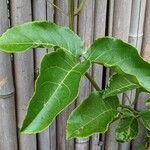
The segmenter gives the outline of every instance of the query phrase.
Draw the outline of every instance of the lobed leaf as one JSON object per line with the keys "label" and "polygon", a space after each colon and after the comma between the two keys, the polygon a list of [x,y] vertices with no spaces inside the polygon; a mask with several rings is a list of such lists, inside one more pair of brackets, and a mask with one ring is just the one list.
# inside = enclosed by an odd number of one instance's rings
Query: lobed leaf
{"label": "lobed leaf", "polygon": [[27,133],[29,134],[34,133],[38,133],[42,131],[50,125],[55,117],[66,107],[72,102],[75,100],[78,95],[78,91],[80,79],[90,66],[90,62],[89,61],[85,61],[81,63],[74,57],[68,53],[67,53],[62,50],[58,50],[58,51],[47,54],[42,61],[40,70],[40,74],[36,82],[36,87],[35,92],[29,104],[28,111],[22,126],[21,130],[23,133]]}
{"label": "lobed leaf", "polygon": [[117,97],[111,97],[104,99],[102,97],[102,92],[93,92],[90,96],[86,98],[86,100],[73,111],[70,116],[67,122],[67,138],[76,138],[87,137],[95,133],[103,133],[107,131],[109,125],[113,120],[118,115],[117,108],[119,105],[119,101]]}
{"label": "lobed leaf", "polygon": [[127,116],[129,117],[125,117],[121,118],[121,119],[119,123],[115,132],[116,138],[117,141],[122,143],[123,142],[128,142],[136,137],[138,133],[138,123],[137,119],[133,116]]}
{"label": "lobed leaf", "polygon": [[137,79],[138,83],[139,84],[148,91],[150,92],[150,84],[149,86],[150,80],[150,64],[142,59],[138,53],[136,48],[116,38],[105,37],[99,39],[94,42],[88,51],[86,55],[87,59],[89,59],[91,62],[105,65],[107,67],[111,67],[115,69],[119,74],[128,74],[133,76]]}
{"label": "lobed leaf", "polygon": [[140,86],[136,84],[137,83],[131,82],[131,78],[133,78],[133,76],[124,74],[125,75],[121,74],[114,74],[110,79],[108,85],[105,89],[103,96],[103,98],[110,97],[108,96],[113,96],[115,95],[131,89],[137,88]]}
{"label": "lobed leaf", "polygon": [[69,52],[75,56],[77,56],[77,57],[81,55],[83,47],[83,43],[79,37],[68,28],[64,27],[61,27],[51,22],[45,21],[33,21],[35,22],[31,22],[16,26],[8,30],[0,37],[0,49],[4,51],[5,52],[22,52],[28,49],[33,48],[40,47],[49,48],[54,47],[56,46]]}

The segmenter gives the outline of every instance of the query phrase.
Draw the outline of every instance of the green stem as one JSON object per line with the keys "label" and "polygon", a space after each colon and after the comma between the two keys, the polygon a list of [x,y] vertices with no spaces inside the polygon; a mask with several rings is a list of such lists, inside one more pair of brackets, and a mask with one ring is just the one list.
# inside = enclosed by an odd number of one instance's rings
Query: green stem
{"label": "green stem", "polygon": [[84,5],[86,0],[81,0],[81,1],[78,8],[75,10],[74,15],[75,16],[79,14],[82,9]]}
{"label": "green stem", "polygon": [[53,6],[59,11],[63,14],[67,16],[69,15],[56,5],[50,0],[47,0],[47,2],[48,2]]}
{"label": "green stem", "polygon": [[99,91],[101,90],[94,79],[87,73],[85,73],[85,75],[91,83],[96,90]]}
{"label": "green stem", "polygon": [[138,115],[138,112],[131,107],[129,106],[120,104],[119,107],[124,108],[125,108],[131,111],[136,115]]}
{"label": "green stem", "polygon": [[[69,27],[73,32],[74,30],[74,0],[68,0],[68,11],[69,23]],[[98,91],[101,89],[99,87],[93,78],[87,73],[85,73],[85,75],[91,83],[96,90]]]}
{"label": "green stem", "polygon": [[74,30],[74,0],[68,0],[68,9],[69,23],[69,27],[73,32]]}

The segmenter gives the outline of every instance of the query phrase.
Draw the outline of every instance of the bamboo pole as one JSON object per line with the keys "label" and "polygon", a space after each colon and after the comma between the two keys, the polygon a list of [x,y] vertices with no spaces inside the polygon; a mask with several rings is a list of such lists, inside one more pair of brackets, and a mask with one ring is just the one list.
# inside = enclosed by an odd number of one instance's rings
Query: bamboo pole
{"label": "bamboo pole", "polygon": [[[105,32],[106,36],[112,36],[113,24],[113,18],[114,10],[113,12],[114,6],[114,0],[111,0],[107,2],[107,14],[108,14],[106,18],[107,19],[106,30],[106,34]],[[106,70],[106,74],[105,77],[106,75],[105,80],[107,81],[103,82],[106,84],[103,86],[106,86],[108,82],[109,78],[111,74],[110,69],[107,68]]]}
{"label": "bamboo pole", "polygon": [[[114,23],[109,22],[109,23],[112,27],[112,29],[108,27],[110,29],[108,30],[110,35],[112,31],[112,36],[120,38],[126,41],[128,41],[129,30],[130,24],[131,6],[132,0],[113,0],[114,4],[111,3],[111,6],[113,6],[113,16],[109,21],[113,20],[111,21]],[[113,150],[117,150],[119,148],[118,144],[115,140],[115,135],[116,123],[113,123],[110,128],[106,136],[105,149]],[[111,9],[109,10],[112,10],[112,7],[110,7]]]}
{"label": "bamboo pole", "polygon": [[108,18],[108,26],[106,27],[108,31],[106,32],[109,32],[105,34],[109,34],[107,35],[112,36],[113,24],[114,8],[114,0],[111,0],[107,3],[108,7],[107,5],[108,11],[107,9],[108,13],[107,11],[108,15],[107,18],[108,16],[107,20]]}
{"label": "bamboo pole", "polygon": [[[74,140],[67,141],[65,136],[66,130],[66,122],[70,113],[70,111],[74,108],[74,104],[70,106],[57,117],[57,149],[60,150],[74,150]],[[68,8],[67,4],[67,0],[60,1],[58,0],[56,1],[56,5],[61,9],[62,9],[63,12],[66,12],[65,14],[64,14],[58,10],[56,8],[55,11],[55,17],[54,19],[57,24],[64,26],[68,26],[69,24],[68,20],[68,16],[65,15],[67,14],[67,8]]]}
{"label": "bamboo pole", "polygon": [[[16,124],[15,106],[14,95],[14,89],[12,71],[11,58],[10,54],[8,54],[0,52],[0,149],[3,150],[17,150],[17,143]],[[7,0],[0,0],[0,36],[3,32],[7,31],[6,30],[9,26],[8,15],[7,4]]]}
{"label": "bamboo pole", "polygon": [[[25,53],[21,54],[14,54],[14,58],[15,78],[16,92],[17,106],[17,110],[18,126],[20,127],[23,120],[25,116],[27,109],[27,104],[33,93],[34,89],[34,73],[33,68],[34,70],[33,63],[33,51],[31,50]],[[31,21],[32,16],[31,15],[31,1],[29,0],[23,1],[25,0],[11,0],[11,25],[14,25],[12,26],[19,24],[29,21]],[[19,135],[19,150],[37,150],[36,137],[35,135],[25,135],[18,133]]]}
{"label": "bamboo pole", "polygon": [[[94,32],[93,30],[94,37],[92,38],[96,39],[100,37],[105,36],[105,32],[106,18],[107,1],[108,0],[95,0],[94,17]],[[100,144],[104,143],[103,137],[105,136],[99,136],[101,135],[97,134],[93,136],[92,136],[90,140],[90,150],[98,150],[102,149],[102,145]],[[93,72],[92,72],[94,80],[98,83],[99,87],[101,87],[102,89],[103,67],[99,65],[94,64],[96,65],[93,65]]]}
{"label": "bamboo pole", "polygon": [[[150,27],[149,27],[148,23],[150,23],[150,3],[148,0],[147,2],[144,0],[145,1],[140,1],[139,7],[140,10],[138,22],[139,25],[138,29],[139,28],[136,35],[137,35],[137,39],[136,42],[134,42],[139,49],[140,50],[141,50],[142,36],[142,35],[145,35],[143,37],[143,41],[142,48],[143,54],[142,54],[145,59],[148,55],[149,54],[150,56],[150,51],[146,48],[148,44],[149,42],[150,44],[149,37],[150,37],[148,32],[150,31]],[[132,145],[132,149],[133,149],[137,148],[140,144],[144,143],[145,131],[145,129],[141,126],[140,125],[138,137],[133,141]],[[150,95],[142,92],[143,93],[140,93],[138,100],[139,98],[139,100],[137,104],[136,105],[136,109],[140,110],[145,109],[145,107],[144,103],[145,99],[147,99]],[[144,21],[144,15],[145,17],[145,24]],[[145,5],[146,7],[146,13],[145,10]],[[144,34],[143,33],[143,29],[144,29]],[[143,23],[144,24],[144,28],[143,27]]]}
{"label": "bamboo pole", "polygon": [[[50,150],[56,150],[56,119],[55,119],[49,129],[49,138],[50,146]],[[53,5],[49,3],[49,2],[48,0],[46,4],[47,10],[46,14],[47,16],[47,20],[54,21],[54,9]],[[48,49],[48,52],[51,52],[52,50],[53,49]],[[51,0],[52,3],[55,1]]]}
{"label": "bamboo pole", "polygon": [[[143,23],[143,19],[141,18],[144,18],[144,14],[145,6],[144,6],[146,1],[144,0],[145,1],[138,0],[134,0],[132,1],[131,16],[130,26],[129,35],[129,43],[130,43],[135,46],[139,49],[139,53],[140,51],[141,46],[143,31],[142,33]],[[123,96],[123,102],[124,104],[128,104],[128,100],[126,99],[134,100],[135,96],[135,90],[130,91],[126,92]],[[124,144],[120,144],[120,149],[122,150],[131,148],[130,147],[130,142]],[[136,144],[137,146],[137,141]]]}
{"label": "bamboo pole", "polygon": [[51,3],[54,3],[54,0],[51,0],[51,2],[50,4],[49,0],[47,0],[46,3],[47,13],[46,11],[47,19],[47,20],[54,21],[54,8],[52,4]]}
{"label": "bamboo pole", "polygon": [[146,4],[145,20],[144,25],[144,34],[143,39],[142,50],[142,54],[145,60],[149,61],[150,63],[150,33],[149,35],[150,31],[150,1],[147,1]]}
{"label": "bamboo pole", "polygon": [[145,12],[146,0],[133,0],[132,3],[131,19],[130,27],[129,38],[129,42],[133,45],[137,47],[140,53],[142,41],[143,36],[143,32],[144,16]]}
{"label": "bamboo pole", "polygon": [[[81,37],[84,42],[85,49],[86,47],[87,49],[90,45],[93,39],[93,35],[94,21],[94,6],[95,2],[90,0],[86,0],[85,5],[81,11],[79,15],[78,22],[78,33]],[[89,82],[86,77],[84,77],[81,82],[80,90],[80,94],[77,103],[77,105],[88,95],[91,90],[91,86]],[[84,138],[86,139],[76,139],[75,148],[77,150],[88,150],[89,148],[89,138]],[[90,72],[91,74],[91,71]]]}
{"label": "bamboo pole", "polygon": [[[33,8],[32,6],[33,10],[33,19],[36,20],[46,20],[46,15],[47,17],[46,12],[47,14],[46,9],[47,11],[46,5],[46,1],[40,0],[33,0],[33,4],[32,2]],[[38,135],[38,150],[51,150],[50,147],[50,138],[49,127],[47,130],[39,134]],[[34,63],[35,69],[35,75],[37,78],[39,71],[40,63],[43,57],[47,52],[47,50],[42,48],[38,48],[36,49],[35,50],[35,65]],[[56,145],[55,143],[54,147]]]}

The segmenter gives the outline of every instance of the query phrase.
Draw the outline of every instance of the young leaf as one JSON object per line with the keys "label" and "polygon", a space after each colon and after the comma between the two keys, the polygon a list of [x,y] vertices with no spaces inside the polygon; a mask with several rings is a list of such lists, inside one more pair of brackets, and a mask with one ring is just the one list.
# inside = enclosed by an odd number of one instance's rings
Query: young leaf
{"label": "young leaf", "polygon": [[117,141],[122,143],[123,142],[128,142],[136,137],[138,133],[138,122],[136,118],[132,116],[128,116],[130,117],[125,117],[121,118],[120,122],[119,123],[115,132],[116,136],[116,139]]}
{"label": "young leaf", "polygon": [[113,120],[118,115],[117,108],[119,105],[119,101],[117,97],[111,97],[104,99],[102,99],[102,92],[93,92],[87,99],[72,112],[67,122],[67,138],[76,138],[87,137],[95,133],[103,133],[107,131],[109,125]]}
{"label": "young leaf", "polygon": [[57,46],[58,47],[67,51],[68,51],[73,54],[73,55],[79,57],[77,56],[81,55],[83,47],[83,43],[79,37],[68,28],[64,27],[61,27],[51,22],[45,21],[34,21],[36,22],[31,22],[20,25],[19,25],[8,30],[0,37],[0,49],[4,51],[5,52],[21,52],[31,48],[42,47],[48,48]]}
{"label": "young leaf", "polygon": [[150,91],[150,84],[149,86],[150,80],[150,64],[142,59],[139,55],[136,48],[120,40],[115,38],[105,37],[106,38],[101,38],[97,40],[93,43],[91,47],[88,51],[86,55],[87,58],[94,63],[104,64],[107,67],[111,67],[115,69],[119,74],[128,74],[133,76],[138,80],[138,84],[139,84],[148,91]]}
{"label": "young leaf", "polygon": [[47,54],[42,61],[40,70],[40,74],[36,82],[36,87],[35,92],[29,104],[28,111],[25,119],[22,126],[21,130],[23,133],[27,133],[29,134],[34,133],[38,133],[42,131],[50,125],[57,114],[58,114],[74,100],[78,95],[78,93],[79,83],[82,76],[87,70],[90,66],[90,62],[89,61],[85,61],[81,64],[78,60],[68,53],[67,53],[62,50],[58,50],[58,51]]}
{"label": "young leaf", "polygon": [[103,96],[103,98],[110,97],[108,96],[113,96],[115,95],[131,89],[137,88],[140,86],[136,84],[135,83],[130,81],[133,76],[124,74],[125,75],[120,74],[116,74],[112,76],[109,81],[108,85],[105,90]]}
{"label": "young leaf", "polygon": [[145,127],[146,128],[150,131],[150,109],[146,109],[148,110],[144,110],[140,112],[139,113],[141,121],[142,119],[143,124]]}

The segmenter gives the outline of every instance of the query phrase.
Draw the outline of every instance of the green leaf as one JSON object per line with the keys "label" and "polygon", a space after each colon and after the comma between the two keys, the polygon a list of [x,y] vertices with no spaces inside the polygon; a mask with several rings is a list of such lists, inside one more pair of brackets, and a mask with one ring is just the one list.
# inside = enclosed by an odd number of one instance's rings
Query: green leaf
{"label": "green leaf", "polygon": [[117,97],[111,97],[104,99],[102,99],[102,92],[93,92],[87,99],[72,112],[67,122],[67,138],[78,138],[87,137],[95,133],[103,133],[107,131],[109,125],[118,114],[118,113],[117,109],[119,105],[119,101]]}
{"label": "green leaf", "polygon": [[81,55],[83,47],[83,43],[79,37],[68,28],[64,27],[61,27],[51,22],[45,21],[34,21],[36,22],[31,22],[20,25],[19,25],[8,30],[0,37],[0,49],[4,51],[5,52],[21,52],[31,48],[42,47],[47,48],[56,47],[54,46],[60,47],[60,48],[70,52],[71,53],[75,56],[77,56]]}
{"label": "green leaf", "polygon": [[120,40],[115,38],[105,37],[106,38],[101,38],[97,40],[93,43],[91,47],[88,51],[86,55],[87,59],[94,63],[103,64],[107,67],[111,67],[115,69],[119,74],[128,74],[133,76],[137,79],[138,83],[139,84],[148,91],[150,91],[150,64],[142,59],[139,55],[136,48]]}
{"label": "green leaf", "polygon": [[115,133],[116,135],[116,139],[117,141],[122,143],[123,142],[128,142],[136,137],[138,133],[138,122],[136,118],[132,116],[128,117],[125,117],[121,118],[121,119],[118,125]]}
{"label": "green leaf", "polygon": [[115,74],[110,78],[108,85],[105,90],[103,96],[103,98],[110,97],[108,96],[113,96],[115,95],[131,89],[137,88],[140,87],[136,84],[130,81],[133,76],[129,75]]}
{"label": "green leaf", "polygon": [[150,105],[150,99],[149,97],[146,101],[146,105]]}
{"label": "green leaf", "polygon": [[150,109],[146,109],[148,110],[144,110],[140,112],[139,113],[141,121],[142,119],[143,124],[145,127],[146,128],[150,131]]}
{"label": "green leaf", "polygon": [[140,144],[139,146],[138,144],[137,150],[147,150],[147,149],[144,144]]}
{"label": "green leaf", "polygon": [[148,143],[150,143],[150,130],[146,130],[145,141]]}
{"label": "green leaf", "polygon": [[36,87],[35,92],[29,104],[28,111],[25,119],[22,126],[21,130],[23,133],[27,133],[29,134],[34,133],[38,133],[42,131],[50,125],[56,116],[58,114],[66,107],[77,98],[80,79],[90,66],[90,62],[89,61],[85,61],[82,63],[68,53],[67,53],[62,50],[58,50],[58,51],[47,54],[42,61],[41,65],[40,74],[36,82]]}

